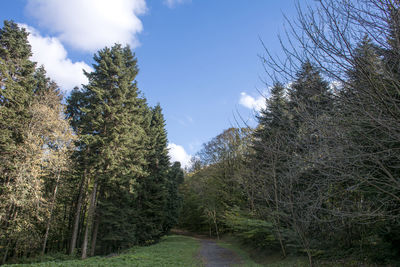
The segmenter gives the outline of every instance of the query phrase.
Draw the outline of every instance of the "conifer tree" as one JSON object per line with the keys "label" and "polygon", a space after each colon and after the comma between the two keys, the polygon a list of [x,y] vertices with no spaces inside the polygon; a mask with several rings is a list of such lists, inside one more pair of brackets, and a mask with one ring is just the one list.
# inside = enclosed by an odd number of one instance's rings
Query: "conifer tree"
{"label": "conifer tree", "polygon": [[[348,236],[346,230],[345,237],[347,246],[353,246],[357,239],[370,238],[374,234],[374,230],[379,229],[379,234],[387,240],[398,240],[400,235],[396,234],[400,228],[397,220],[389,220],[390,228],[385,227],[383,223],[377,226],[376,221],[392,218],[394,210],[398,208],[400,203],[397,197],[400,191],[398,184],[399,171],[395,166],[399,159],[398,155],[394,153],[399,145],[398,133],[399,125],[396,118],[398,113],[398,91],[397,70],[398,58],[392,57],[397,53],[393,46],[396,42],[394,32],[393,37],[388,40],[391,50],[379,50],[368,37],[364,38],[354,51],[353,66],[347,73],[349,78],[344,91],[340,98],[341,112],[340,126],[345,130],[345,139],[341,147],[345,148],[343,157],[345,158],[339,168],[347,171],[340,173],[346,178],[346,185],[357,186],[357,190],[353,191],[348,197],[355,205],[347,205],[344,209],[353,212],[352,221],[367,210],[380,210],[375,215],[363,220],[363,225],[353,223],[348,226],[355,237]],[[342,199],[345,194],[341,193]]]}
{"label": "conifer tree", "polygon": [[[322,217],[323,207],[328,198],[328,194],[323,190],[328,190],[327,181],[322,168],[319,168],[318,162],[320,161],[322,144],[325,140],[324,130],[326,124],[329,120],[333,105],[332,95],[327,82],[322,77],[319,70],[307,60],[301,67],[289,91],[289,115],[292,122],[292,126],[290,130],[290,134],[287,139],[291,147],[289,160],[286,164],[285,177],[287,186],[284,195],[289,196],[286,200],[289,218],[288,222],[291,229],[295,234],[300,246],[306,251],[311,265],[312,265],[312,248],[317,246],[315,242],[321,236],[315,235],[315,229],[318,225],[318,218]],[[313,201],[313,205],[308,204]],[[313,217],[309,216],[313,213]]]}
{"label": "conifer tree", "polygon": [[34,79],[35,63],[29,60],[31,53],[31,48],[27,39],[28,34],[24,29],[20,29],[17,24],[11,21],[5,21],[3,27],[0,31],[0,142],[0,235],[2,250],[3,264],[7,258],[9,252],[12,247],[17,247],[21,248],[22,244],[17,242],[25,235],[24,231],[29,231],[32,227],[29,209],[20,210],[34,199],[28,199],[33,196],[35,190],[33,181],[30,181],[26,175],[29,170],[23,169],[28,166],[24,164],[29,156],[26,152],[27,130],[31,115],[29,109],[32,99]]}
{"label": "conifer tree", "polygon": [[307,60],[301,67],[296,76],[296,80],[292,84],[289,91],[289,97],[290,101],[289,103],[292,119],[299,128],[302,122],[314,119],[330,109],[332,103],[328,83],[322,79],[320,71]]}
{"label": "conifer tree", "polygon": [[[85,73],[89,80],[89,84],[85,86],[82,92],[75,93],[70,103],[78,105],[69,107],[70,114],[74,120],[74,124],[81,136],[81,153],[85,170],[83,174],[88,176],[90,192],[87,216],[82,247],[82,258],[87,257],[89,242],[93,240],[90,253],[94,253],[98,232],[104,233],[100,236],[100,242],[106,241],[106,250],[116,249],[135,241],[135,235],[133,221],[135,211],[131,209],[135,196],[135,185],[137,180],[147,176],[146,168],[145,149],[147,138],[143,125],[145,112],[148,108],[144,100],[139,98],[135,78],[138,72],[137,62],[129,47],[123,47],[118,44],[112,47],[101,50],[94,56],[94,73]],[[78,106],[82,103],[82,107]]]}
{"label": "conifer tree", "polygon": [[[31,53],[31,48],[27,39],[28,34],[24,29],[20,29],[17,24],[11,21],[5,21],[3,26],[0,30],[0,93],[0,160],[2,163],[0,167],[1,178],[0,183],[2,186],[11,182],[13,169],[14,160],[18,160],[17,147],[24,142],[24,132],[29,116],[28,108],[32,100],[34,78],[35,64],[29,60]],[[0,221],[5,220],[4,215],[0,217]]]}
{"label": "conifer tree", "polygon": [[282,218],[282,215],[285,210],[283,203],[285,200],[281,198],[287,191],[287,182],[285,175],[286,167],[290,152],[290,144],[288,141],[294,132],[291,131],[292,121],[289,119],[288,102],[285,96],[286,88],[280,83],[275,83],[271,90],[271,95],[266,101],[266,108],[261,111],[258,117],[259,125],[255,131],[252,146],[255,152],[252,160],[250,164],[257,167],[258,173],[251,177],[257,192],[257,199],[261,199],[264,201],[256,202],[257,209],[261,214],[265,214],[264,220],[272,218],[274,224],[275,234],[280,243],[282,254],[286,256],[285,240],[282,236],[282,224],[287,222],[287,218]]}
{"label": "conifer tree", "polygon": [[179,216],[182,208],[182,202],[183,200],[181,195],[179,192],[179,187],[184,181],[184,175],[183,171],[179,162],[174,162],[170,168],[168,173],[166,186],[167,194],[166,201],[164,209],[165,211],[163,225],[162,229],[164,234],[168,233],[171,229],[173,227],[178,223]]}
{"label": "conifer tree", "polygon": [[149,116],[150,120],[147,131],[149,137],[147,147],[148,152],[147,156],[149,176],[139,182],[140,191],[138,194],[139,213],[138,234],[139,242],[145,242],[151,240],[157,240],[164,234],[163,225],[165,219],[166,207],[166,201],[168,194],[167,184],[168,182],[167,178],[170,163],[168,154],[167,145],[168,142],[165,127],[165,122],[160,105],[159,104],[150,110]]}

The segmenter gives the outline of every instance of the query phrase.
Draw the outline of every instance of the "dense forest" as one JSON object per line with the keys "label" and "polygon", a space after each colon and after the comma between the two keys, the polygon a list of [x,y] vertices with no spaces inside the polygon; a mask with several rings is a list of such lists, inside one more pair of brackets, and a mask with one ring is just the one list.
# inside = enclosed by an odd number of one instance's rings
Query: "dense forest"
{"label": "dense forest", "polygon": [[133,246],[156,243],[175,226],[195,232],[206,233],[219,239],[222,235],[229,234],[261,253],[276,251],[283,257],[290,255],[305,255],[311,267],[317,259],[353,259],[365,262],[397,265],[400,260],[400,2],[396,0],[320,0],[307,10],[298,9],[298,19],[288,19],[287,31],[281,39],[284,58],[276,58],[264,44],[265,54],[261,56],[269,81],[265,107],[256,115],[257,127],[251,127],[243,123],[225,130],[204,145],[192,159],[191,166],[184,172],[178,162],[170,163],[165,122],[160,105],[150,107],[135,81],[139,70],[135,56],[129,47],[118,44],[98,51],[94,56],[93,72],[85,72],[88,82],[64,98],[59,87],[47,75],[45,69],[30,60],[32,54],[27,32],[12,21],[5,21],[0,33],[0,263],[5,263],[48,253],[63,253],[84,258],[95,255],[107,255]]}
{"label": "dense forest", "polygon": [[316,258],[351,258],[387,264],[398,262],[400,255],[400,150],[400,2],[387,0],[352,1],[328,0],[318,2],[316,6],[306,11],[299,9],[298,21],[288,21],[287,37],[290,42],[282,42],[286,58],[280,60],[267,51],[262,58],[267,74],[274,82],[270,87],[265,107],[257,116],[258,126],[229,128],[202,146],[202,150],[193,159],[193,164],[182,188],[184,203],[179,226],[195,231],[207,232],[217,237],[227,233],[232,234],[253,248],[279,251],[283,257],[292,254],[307,254],[311,266]]}
{"label": "dense forest", "polygon": [[46,74],[45,69],[30,60],[31,48],[27,40],[28,33],[12,21],[6,21],[0,31],[0,233],[0,251],[2,263],[50,252],[61,252],[73,255],[78,253],[83,258],[97,254],[106,254],[136,245],[154,243],[176,223],[181,200],[177,186],[183,182],[183,173],[179,163],[170,164],[167,147],[167,136],[164,119],[160,105],[150,108],[136,85],[135,78],[138,72],[137,60],[131,50],[118,44],[98,51],[94,57],[93,72],[85,74],[89,81],[82,89],[75,88],[65,102],[58,86]]}

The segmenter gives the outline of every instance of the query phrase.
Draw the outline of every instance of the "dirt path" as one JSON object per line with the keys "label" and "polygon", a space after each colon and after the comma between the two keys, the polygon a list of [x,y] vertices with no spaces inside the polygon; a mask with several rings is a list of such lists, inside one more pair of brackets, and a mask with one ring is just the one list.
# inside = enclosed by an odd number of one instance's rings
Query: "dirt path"
{"label": "dirt path", "polygon": [[240,266],[243,262],[239,255],[238,255],[233,251],[222,247],[218,245],[215,241],[211,240],[206,240],[204,239],[199,241],[201,241],[201,245],[200,256],[203,262],[206,267],[221,267]]}

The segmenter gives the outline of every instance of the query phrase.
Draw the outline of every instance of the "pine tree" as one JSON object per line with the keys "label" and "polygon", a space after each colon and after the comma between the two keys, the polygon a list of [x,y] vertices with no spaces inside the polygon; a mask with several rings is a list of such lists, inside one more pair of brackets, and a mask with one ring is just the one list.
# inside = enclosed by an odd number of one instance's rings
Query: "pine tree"
{"label": "pine tree", "polygon": [[31,118],[30,109],[32,99],[34,79],[35,63],[29,60],[31,53],[31,48],[27,40],[28,33],[24,29],[20,29],[17,24],[11,21],[5,21],[3,26],[0,30],[0,144],[0,237],[2,245],[5,249],[1,252],[3,257],[2,262],[4,263],[11,248],[16,246],[21,248],[21,244],[15,243],[24,235],[24,231],[29,231],[32,227],[29,212],[25,213],[20,210],[30,203],[34,189],[31,186],[35,184],[28,179],[24,168],[28,156],[26,143],[27,139],[27,129]]}
{"label": "pine tree", "polygon": [[144,125],[144,115],[148,108],[144,100],[138,97],[139,93],[136,85],[135,78],[138,72],[137,61],[129,48],[118,45],[100,50],[94,57],[94,73],[85,73],[89,80],[89,84],[85,86],[82,92],[75,92],[69,103],[76,105],[68,107],[73,120],[73,125],[77,128],[81,138],[81,155],[84,166],[82,175],[88,176],[90,192],[89,203],[82,249],[82,258],[86,257],[90,240],[93,241],[91,247],[91,254],[94,254],[98,232],[105,233],[100,236],[100,242],[104,250],[111,250],[116,249],[135,241],[134,220],[135,211],[131,209],[135,199],[135,186],[137,180],[147,176],[145,145],[147,141]]}
{"label": "pine tree", "polygon": [[322,77],[319,70],[306,60],[302,65],[289,89],[288,115],[291,123],[286,135],[285,140],[290,148],[287,152],[287,161],[283,164],[284,168],[278,177],[284,177],[279,183],[284,191],[279,192],[281,196],[285,196],[283,202],[286,209],[286,221],[294,235],[292,236],[307,253],[311,265],[312,259],[311,249],[317,245],[316,241],[320,239],[320,235],[315,235],[315,228],[319,226],[319,218],[323,216],[323,206],[328,198],[328,194],[323,190],[329,190],[328,184],[324,170],[320,165],[321,157],[324,153],[324,148],[326,134],[324,131],[329,120],[333,105],[333,99],[328,84]]}
{"label": "pine tree", "polygon": [[[28,34],[24,29],[20,29],[17,24],[11,21],[5,21],[3,26],[0,30],[0,93],[0,160],[2,163],[0,167],[1,178],[0,184],[4,185],[10,182],[11,178],[14,160],[18,160],[17,147],[24,142],[24,131],[27,121],[30,117],[28,109],[32,100],[34,78],[35,64],[29,60],[31,53],[31,48],[27,39]],[[0,221],[5,218],[0,215]]]}
{"label": "pine tree", "polygon": [[179,191],[179,187],[184,181],[184,175],[183,171],[179,162],[174,162],[172,166],[170,167],[167,178],[167,182],[166,186],[167,192],[167,196],[165,206],[165,211],[163,225],[162,229],[164,234],[168,233],[178,222],[179,216],[182,208],[183,202],[182,204],[183,199]]}
{"label": "pine tree", "polygon": [[[349,227],[355,237],[348,236],[346,231],[346,239],[349,246],[354,245],[355,240],[371,237],[378,228],[379,235],[384,237],[384,241],[391,240],[388,244],[393,244],[400,239],[398,232],[400,228],[395,219],[387,223],[388,227],[383,223],[378,226],[375,222],[386,217],[390,218],[399,206],[399,202],[397,196],[400,192],[400,188],[396,179],[400,174],[396,165],[400,158],[395,152],[399,146],[398,131],[399,127],[398,118],[398,108],[399,103],[398,90],[398,35],[394,30],[399,27],[394,25],[391,30],[391,35],[388,41],[390,50],[381,50],[366,36],[354,51],[353,68],[348,71],[348,82],[343,93],[340,98],[341,110],[341,117],[340,124],[345,130],[345,145],[344,155],[346,159],[342,163],[341,169],[346,170],[342,175],[348,177],[346,182],[358,188],[349,197],[354,205],[349,205],[344,208],[354,213],[353,219],[366,210],[380,210],[379,216],[370,218],[367,224],[360,225],[353,223]],[[393,251],[399,250],[393,246]],[[397,22],[393,18],[392,23]]]}
{"label": "pine tree", "polygon": [[139,182],[140,191],[138,194],[139,214],[140,222],[138,226],[137,232],[140,243],[151,242],[153,240],[157,240],[164,234],[163,225],[165,219],[166,207],[166,200],[168,192],[167,185],[167,178],[169,166],[170,165],[167,147],[168,142],[165,127],[165,122],[160,105],[158,104],[153,108],[149,114],[150,122],[147,131],[149,137],[147,147],[148,152],[147,156],[149,176]]}
{"label": "pine tree", "polygon": [[292,84],[289,91],[289,106],[292,119],[298,128],[304,121],[310,121],[316,118],[323,113],[330,110],[332,104],[331,95],[329,88],[328,83],[322,79],[321,75],[318,69],[309,62],[303,63],[296,76],[296,80]]}

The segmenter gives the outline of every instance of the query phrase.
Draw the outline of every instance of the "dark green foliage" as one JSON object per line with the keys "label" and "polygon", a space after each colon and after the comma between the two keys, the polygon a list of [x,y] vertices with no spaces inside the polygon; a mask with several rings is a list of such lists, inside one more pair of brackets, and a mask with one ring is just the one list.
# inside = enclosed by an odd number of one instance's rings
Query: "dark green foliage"
{"label": "dark green foliage", "polygon": [[233,234],[237,237],[245,244],[255,248],[262,249],[278,249],[279,246],[274,234],[274,225],[270,222],[258,219],[254,215],[248,214],[237,208],[225,212],[224,220],[227,226]]}
{"label": "dark green foliage", "polygon": [[86,227],[90,237],[84,238],[84,246],[90,242],[85,239],[92,240],[92,254],[95,248],[102,253],[108,253],[137,244],[148,244],[156,241],[172,227],[169,208],[171,195],[175,193],[178,183],[171,184],[170,167],[167,145],[167,134],[165,130],[165,124],[160,105],[149,109],[145,99],[141,98],[135,80],[138,71],[136,59],[129,48],[116,45],[99,51],[95,58],[94,73],[86,73],[90,83],[81,90],[74,90],[69,100],[68,112],[75,130],[80,134],[79,151],[76,155],[76,162],[79,163],[82,177],[86,174],[89,184],[89,196],[93,199],[88,206]]}
{"label": "dark green foliage", "polygon": [[[224,143],[225,133],[218,136],[205,145],[183,187],[184,201],[181,226],[192,230],[209,231],[214,234],[231,232],[242,240],[259,247],[279,249],[284,257],[291,253],[307,254],[311,266],[315,257],[346,257],[388,263],[395,262],[399,255],[399,165],[399,77],[399,37],[398,2],[361,1],[360,6],[352,6],[344,1],[321,1],[322,8],[315,13],[330,15],[317,22],[314,16],[304,17],[301,25],[307,29],[306,33],[315,47],[311,48],[303,42],[307,57],[315,60],[315,65],[305,59],[287,87],[280,83],[275,83],[266,102],[266,107],[257,118],[259,123],[250,138],[251,144],[244,142],[247,150],[239,161],[230,161],[231,151],[240,151],[237,147]],[[340,25],[337,20],[350,20],[360,27],[372,28],[358,44],[349,45],[358,35],[350,38],[331,25]],[[386,39],[372,35],[377,28],[385,29]],[[373,14],[380,12],[390,19],[377,22]],[[339,80],[329,85],[321,71]],[[336,42],[348,45],[349,51],[331,45]],[[318,32],[317,23],[328,26]],[[334,71],[343,68],[344,78]],[[310,28],[304,22],[308,19],[312,21]],[[349,64],[335,66],[339,62],[345,62]],[[287,53],[295,57],[301,54]],[[367,17],[358,16],[359,12]]]}
{"label": "dark green foliage", "polygon": [[295,80],[290,87],[289,92],[290,107],[292,119],[297,127],[300,127],[300,124],[311,119],[315,119],[324,112],[329,110],[331,101],[329,92],[328,83],[322,79],[319,70],[308,61],[302,64],[301,68],[298,72]]}
{"label": "dark green foliage", "polygon": [[[177,162],[171,167],[167,147],[168,143],[165,122],[160,105],[150,109],[138,89],[135,79],[138,72],[137,61],[130,48],[118,45],[100,50],[94,57],[93,72],[85,74],[90,82],[81,89],[75,88],[68,99],[67,116],[70,121],[65,120],[61,94],[58,86],[47,77],[43,66],[35,70],[35,63],[30,61],[31,51],[27,39],[28,34],[14,23],[6,21],[0,31],[0,242],[0,255],[3,263],[11,258],[15,261],[22,256],[34,256],[39,253],[56,252],[68,250],[73,257],[79,248],[83,258],[96,253],[108,253],[137,244],[147,244],[157,241],[176,224],[182,201],[177,189],[183,181],[183,172]],[[69,121],[75,133],[69,128]]]}
{"label": "dark green foliage", "polygon": [[173,227],[178,223],[179,216],[182,208],[182,197],[178,190],[179,186],[184,182],[184,175],[183,171],[179,162],[175,162],[170,169],[168,175],[168,180],[166,185],[167,191],[166,205],[164,206],[165,212],[165,216],[163,224],[163,232],[166,233]]}
{"label": "dark green foliage", "polygon": [[135,186],[138,180],[143,179],[148,175],[146,171],[146,155],[145,148],[147,140],[144,124],[147,107],[145,100],[138,97],[139,92],[134,81],[138,71],[137,62],[129,47],[122,48],[119,44],[102,50],[95,55],[94,73],[86,73],[90,83],[81,91],[75,90],[71,97],[69,110],[74,126],[80,135],[81,143],[81,151],[79,157],[84,158],[84,165],[93,185],[92,194],[95,198],[95,202],[88,209],[92,209],[89,220],[98,220],[100,232],[105,234],[100,236],[99,243],[108,242],[104,246],[106,250],[113,250],[130,245],[136,242],[136,237],[134,216],[135,212],[131,210],[134,205],[137,192]]}
{"label": "dark green foliage", "polygon": [[17,24],[11,21],[5,21],[3,28],[0,29],[0,124],[0,152],[1,150],[0,159],[2,163],[0,170],[6,176],[2,176],[3,182],[8,179],[7,175],[12,167],[12,162],[17,156],[16,154],[17,146],[24,141],[23,131],[30,116],[28,110],[32,99],[34,79],[35,64],[28,59],[31,55],[31,48],[27,39],[28,34],[24,29],[20,29]]}
{"label": "dark green foliage", "polygon": [[23,150],[26,139],[26,130],[29,124],[31,116],[29,108],[32,102],[34,78],[35,64],[29,60],[31,53],[31,48],[27,40],[28,33],[24,30],[19,28],[15,22],[5,20],[3,28],[0,29],[0,163],[0,245],[2,248],[0,252],[4,262],[9,252],[18,240],[19,235],[25,230],[19,229],[23,224],[25,219],[17,220],[18,212],[25,214],[17,209],[23,208],[24,199],[20,199],[21,195],[21,191],[25,185],[22,179],[17,179],[19,175],[18,168],[26,160],[26,155]]}
{"label": "dark green foliage", "polygon": [[169,158],[167,148],[167,134],[165,130],[165,122],[162,113],[161,107],[158,105],[148,112],[149,122],[147,128],[147,134],[149,138],[147,146],[147,158],[148,164],[147,168],[149,175],[146,179],[139,181],[138,185],[139,189],[137,201],[140,223],[138,223],[138,239],[140,243],[150,243],[158,240],[164,234],[163,227],[166,203],[168,194],[167,190],[169,162]]}

